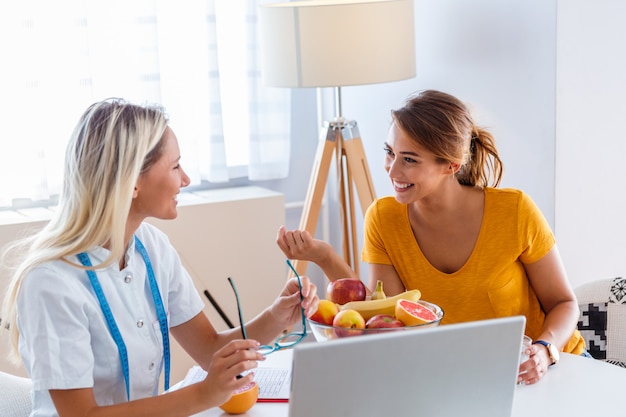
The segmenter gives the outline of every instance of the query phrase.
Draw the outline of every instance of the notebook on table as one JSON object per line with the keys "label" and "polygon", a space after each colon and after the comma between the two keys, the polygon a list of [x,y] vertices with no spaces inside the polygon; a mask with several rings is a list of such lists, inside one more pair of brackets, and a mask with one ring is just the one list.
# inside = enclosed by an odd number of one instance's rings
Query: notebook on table
{"label": "notebook on table", "polygon": [[471,417],[507,417],[511,415],[525,320],[523,316],[511,317],[440,326],[435,328],[340,339],[329,342],[300,344],[294,347],[289,404],[289,417],[344,416],[348,417],[413,416],[444,417],[456,416]]}
{"label": "notebook on table", "polygon": [[[258,402],[287,402],[290,394],[291,371],[291,367],[267,366],[261,366],[252,370],[255,374],[254,379],[257,383],[259,388]],[[173,391],[204,380],[208,374],[200,366],[195,365],[188,370],[184,379],[175,385],[171,387],[169,391]]]}

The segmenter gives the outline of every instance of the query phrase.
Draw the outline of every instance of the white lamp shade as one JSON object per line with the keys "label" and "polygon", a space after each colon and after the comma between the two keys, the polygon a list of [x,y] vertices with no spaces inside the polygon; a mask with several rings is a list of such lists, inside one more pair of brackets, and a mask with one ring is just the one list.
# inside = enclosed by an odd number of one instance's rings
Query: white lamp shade
{"label": "white lamp shade", "polygon": [[309,0],[259,5],[259,19],[262,81],[267,85],[274,87],[333,87],[388,82],[415,77],[414,0]]}

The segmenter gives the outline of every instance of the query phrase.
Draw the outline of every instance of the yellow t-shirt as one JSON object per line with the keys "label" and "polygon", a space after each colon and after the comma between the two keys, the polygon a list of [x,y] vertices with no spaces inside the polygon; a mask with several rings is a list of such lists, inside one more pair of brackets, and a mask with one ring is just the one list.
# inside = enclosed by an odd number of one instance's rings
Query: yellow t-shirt
{"label": "yellow t-shirt", "polygon": [[[534,340],[541,334],[545,316],[538,299],[528,280],[523,264],[537,261],[547,254],[555,244],[555,238],[545,218],[530,197],[521,191],[512,189],[497,189],[488,187],[484,189],[485,195],[484,215],[476,244],[469,258],[461,269],[451,274],[444,273],[432,266],[422,253],[410,226],[408,215],[408,206],[400,203],[392,197],[384,197],[377,200],[369,207],[365,217],[365,233],[362,257],[365,262],[393,265],[406,289],[420,289],[423,299],[439,305],[444,311],[443,324],[462,322],[517,315],[524,315],[527,321],[525,333]],[[585,350],[584,341],[577,329],[562,351],[580,354]]]}

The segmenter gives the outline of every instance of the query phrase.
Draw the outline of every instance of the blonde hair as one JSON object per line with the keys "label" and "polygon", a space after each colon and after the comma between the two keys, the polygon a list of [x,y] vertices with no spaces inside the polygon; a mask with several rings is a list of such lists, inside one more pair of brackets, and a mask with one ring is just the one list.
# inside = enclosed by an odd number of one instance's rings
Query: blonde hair
{"label": "blonde hair", "polygon": [[[67,257],[106,244],[110,251],[110,256],[95,268],[108,266],[122,258],[127,244],[124,240],[126,223],[132,200],[135,185],[140,174],[146,171],[156,162],[162,151],[162,138],[167,126],[167,117],[161,107],[155,105],[145,106],[131,104],[122,99],[108,99],[92,105],[84,112],[72,134],[66,150],[63,188],[54,215],[42,230],[32,236],[13,242],[3,253],[3,266],[11,270],[11,280],[7,288],[2,309],[2,328],[10,330],[12,360],[19,362],[17,344],[19,336],[16,324],[17,315],[16,302],[24,278],[32,269],[48,261],[61,260],[73,264]],[[8,259],[13,259],[14,266],[8,265]],[[80,269],[82,265],[75,264]]]}
{"label": "blonde hair", "polygon": [[449,94],[434,90],[426,90],[409,98],[404,107],[392,112],[393,121],[417,143],[431,152],[443,162],[452,162],[460,164],[460,168],[456,175],[457,180],[464,185],[483,187],[491,185],[497,187],[500,183],[503,171],[503,165],[497,150],[494,137],[487,130],[475,125],[471,113],[462,101]]}

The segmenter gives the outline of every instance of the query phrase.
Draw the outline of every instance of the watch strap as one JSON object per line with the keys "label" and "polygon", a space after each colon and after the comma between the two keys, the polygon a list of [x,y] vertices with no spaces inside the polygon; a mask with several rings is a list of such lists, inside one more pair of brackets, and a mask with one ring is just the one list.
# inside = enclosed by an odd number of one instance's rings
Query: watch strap
{"label": "watch strap", "polygon": [[539,344],[545,346],[548,351],[549,357],[552,362],[549,366],[555,365],[554,364],[558,361],[553,357],[551,347],[552,346],[550,343],[543,340],[536,340],[532,343],[535,344]]}

